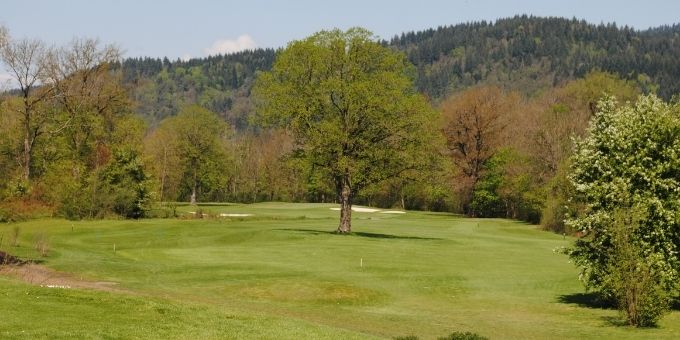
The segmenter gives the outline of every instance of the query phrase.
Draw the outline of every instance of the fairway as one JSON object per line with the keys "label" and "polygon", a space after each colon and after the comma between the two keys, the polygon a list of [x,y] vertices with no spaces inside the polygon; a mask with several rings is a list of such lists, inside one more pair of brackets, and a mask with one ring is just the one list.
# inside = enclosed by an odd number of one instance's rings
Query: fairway
{"label": "fairway", "polygon": [[37,282],[30,284],[12,276],[0,276],[0,302],[5,308],[0,326],[0,338],[316,338],[388,338],[411,335],[430,340],[457,331],[470,331],[493,339],[680,338],[680,313],[674,310],[654,329],[636,329],[619,325],[618,311],[588,305],[574,265],[554,249],[568,245],[574,240],[540,230],[535,226],[502,219],[471,219],[448,214],[410,211],[405,214],[374,212],[353,212],[353,235],[338,235],[331,233],[337,227],[338,213],[331,204],[264,203],[249,205],[205,205],[199,211],[215,217],[194,220],[198,208],[180,206],[181,219],[78,221],[51,219],[0,225],[0,234],[7,240],[13,227],[20,226],[20,247],[2,245],[2,249],[24,258],[41,259],[31,245],[35,234],[44,233],[49,237],[51,252],[41,265],[70,274],[76,280],[111,283],[112,290],[45,288]]}

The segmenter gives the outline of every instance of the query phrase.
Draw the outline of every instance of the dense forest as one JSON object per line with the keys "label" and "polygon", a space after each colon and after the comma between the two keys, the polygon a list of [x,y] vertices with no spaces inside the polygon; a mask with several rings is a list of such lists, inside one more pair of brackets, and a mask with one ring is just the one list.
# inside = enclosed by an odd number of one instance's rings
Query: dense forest
{"label": "dense forest", "polygon": [[[0,185],[0,218],[7,220],[38,213],[84,218],[118,215],[129,217],[167,215],[173,212],[157,202],[190,201],[226,201],[251,202],[268,200],[330,202],[338,200],[332,184],[319,171],[295,158],[295,141],[287,130],[270,126],[257,115],[257,98],[251,94],[259,72],[271,70],[279,52],[269,48],[181,61],[155,58],[120,58],[119,51],[91,40],[79,40],[54,51],[35,41],[7,41],[3,48],[3,64],[16,64],[21,87],[4,93],[0,107],[0,171],[8,174]],[[406,55],[416,90],[425,96],[439,116],[437,137],[427,149],[433,160],[429,171],[415,177],[394,178],[366,188],[354,202],[376,206],[451,211],[479,217],[509,217],[543,224],[548,229],[565,232],[564,217],[580,208],[568,200],[573,191],[567,177],[573,137],[583,136],[603,94],[615,95],[621,103],[635,100],[639,94],[651,93],[671,101],[680,90],[680,25],[639,31],[610,24],[596,25],[574,19],[519,16],[490,22],[475,22],[403,34],[378,43]]]}
{"label": "dense forest", "polygon": [[[655,92],[662,98],[667,100],[680,91],[680,25],[666,26],[640,31],[614,24],[593,24],[574,19],[518,16],[493,22],[473,22],[402,34],[381,43],[406,53],[408,59],[417,67],[416,82],[418,89],[437,103],[450,94],[480,83],[494,84],[532,96],[544,90],[584,76],[590,71],[597,70],[616,74],[625,79],[639,83],[645,92]],[[132,89],[132,95],[138,105],[135,111],[150,122],[157,122],[169,115],[176,114],[183,104],[192,103],[198,104],[220,114],[233,126],[242,129],[249,125],[247,114],[253,110],[248,97],[257,70],[270,70],[277,52],[271,49],[258,49],[227,55],[212,56],[185,61],[154,58],[134,58],[124,60],[121,64],[124,82]]]}

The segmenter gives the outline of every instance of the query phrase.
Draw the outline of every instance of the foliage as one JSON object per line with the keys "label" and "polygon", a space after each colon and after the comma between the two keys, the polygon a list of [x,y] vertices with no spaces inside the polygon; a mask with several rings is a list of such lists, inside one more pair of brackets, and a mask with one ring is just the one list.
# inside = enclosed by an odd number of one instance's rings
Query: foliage
{"label": "foliage", "polygon": [[580,209],[577,203],[568,199],[573,194],[573,187],[566,176],[569,171],[569,157],[573,152],[572,138],[584,136],[590,119],[597,110],[597,103],[604,94],[612,95],[624,102],[633,101],[640,92],[636,84],[606,72],[589,72],[584,78],[571,81],[562,86],[551,89],[538,98],[534,99],[520,122],[513,124],[524,127],[513,132],[525,137],[519,138],[519,142],[515,147],[528,157],[531,165],[529,173],[535,183],[541,186],[544,193],[543,208],[540,215],[541,223],[546,229],[561,233],[573,233],[564,223],[565,219]]}
{"label": "foliage", "polygon": [[[382,43],[391,48],[406,53],[409,61],[416,66],[415,79],[418,90],[437,102],[456,92],[481,83],[492,83],[533,95],[538,94],[548,88],[581,78],[590,72],[599,70],[618,75],[639,84],[652,94],[658,88],[660,97],[668,99],[680,90],[677,55],[680,26],[664,26],[638,31],[626,26],[621,27],[611,23],[591,24],[582,20],[551,17],[516,16],[489,22],[485,21],[465,23],[413,32],[405,32]],[[183,105],[197,104],[219,114],[238,130],[251,128],[251,112],[250,91],[257,71],[270,71],[278,51],[271,49],[256,49],[232,54],[172,61],[165,58],[128,58],[115,65],[123,71],[123,82],[132,87],[132,98],[139,104],[135,111],[153,124],[177,113]]]}
{"label": "foliage", "polygon": [[342,204],[340,232],[349,232],[351,198],[368,186],[399,175],[405,175],[426,168],[430,159],[433,136],[430,126],[435,116],[422,96],[414,92],[410,75],[411,69],[403,55],[380,45],[369,31],[355,27],[345,32],[339,30],[323,31],[301,41],[295,41],[279,54],[271,72],[259,74],[254,92],[264,121],[289,127],[294,135],[297,149],[296,154],[332,182]]}
{"label": "foliage", "polygon": [[[463,200],[463,210],[467,215],[475,216],[479,213],[472,204],[473,198],[473,192],[486,171],[486,166],[491,165],[489,161],[498,151],[507,139],[505,133],[510,122],[511,113],[519,106],[519,97],[517,93],[507,93],[497,86],[485,86],[472,88],[450,98],[441,105],[443,122],[442,131],[448,150],[447,154],[458,173],[456,190]],[[485,195],[484,191],[480,190],[476,196]],[[489,216],[497,213],[489,211]],[[479,208],[492,208],[488,206]],[[486,200],[491,198],[480,198]]]}
{"label": "foliage", "polygon": [[[28,77],[38,77],[44,86],[30,86],[6,92],[0,98],[0,171],[6,176],[0,182],[0,199],[20,206],[19,201],[40,203],[49,216],[51,208],[69,218],[90,218],[115,214],[113,200],[130,201],[131,191],[117,198],[108,197],[111,187],[102,176],[113,160],[115,151],[141,145],[144,137],[143,166],[157,200],[190,200],[195,188],[190,171],[180,158],[176,134],[167,121],[187,108],[209,109],[220,123],[227,121],[229,133],[221,134],[211,156],[200,162],[205,165],[195,190],[199,201],[257,202],[270,200],[324,202],[338,202],[337,187],[330,172],[295,155],[304,156],[291,130],[273,129],[254,117],[256,104],[251,94],[257,72],[272,70],[276,56],[286,50],[261,49],[188,60],[149,58],[119,59],[121,50],[93,39],[76,39],[61,47],[49,48],[38,40],[3,40],[3,49],[16,57],[26,55]],[[678,91],[677,58],[678,25],[640,31],[609,24],[594,25],[578,20],[519,16],[492,22],[475,22],[404,34],[377,45],[405,53],[392,59],[405,66],[402,75],[416,86],[416,92],[409,87],[408,95],[423,92],[432,104],[439,104],[445,117],[468,104],[480,89],[496,89],[480,96],[481,103],[498,103],[492,113],[476,117],[500,116],[483,137],[478,159],[470,158],[474,172],[467,176],[462,156],[449,149],[454,166],[437,164],[440,151],[430,145],[417,151],[431,165],[426,172],[407,171],[387,181],[371,184],[353,194],[354,203],[387,207],[451,211],[486,216],[512,217],[532,222],[540,220],[546,229],[569,233],[574,231],[562,221],[580,210],[580,203],[568,199],[573,190],[566,177],[572,150],[571,137],[582,137],[602,93],[612,94],[623,102],[634,99],[639,93],[657,92],[666,99]],[[501,149],[514,154],[492,170],[484,168],[499,160],[489,160]],[[0,219],[20,219],[34,214],[23,209],[20,215],[1,207]],[[328,60],[321,71],[333,68],[339,60]],[[332,149],[332,143],[314,146],[315,150]],[[33,49],[37,54],[17,53]],[[324,130],[329,137],[338,131]],[[148,129],[137,117],[149,123]],[[458,122],[457,127],[472,127]],[[462,143],[469,149],[474,143]],[[30,127],[23,124],[30,117]]]}
{"label": "foliage", "polygon": [[470,210],[473,215],[480,217],[501,217],[517,219],[535,223],[539,222],[545,198],[539,183],[533,178],[531,166],[527,158],[520,154],[514,149],[505,147],[501,149],[484,164],[484,171],[473,189]]}
{"label": "foliage", "polygon": [[[568,252],[576,264],[582,268],[581,280],[589,287],[608,297],[614,297],[616,293],[608,283],[612,276],[612,269],[622,265],[624,269],[631,267],[626,263],[617,264],[616,211],[634,209],[640,217],[634,229],[625,239],[625,245],[637,252],[632,256],[649,262],[635,264],[644,274],[648,270],[656,285],[668,295],[677,294],[680,265],[678,254],[680,247],[680,147],[680,108],[674,104],[667,104],[654,96],[642,96],[635,104],[617,108],[616,101],[610,97],[599,103],[599,109],[590,125],[587,137],[578,141],[572,161],[572,171],[570,178],[575,187],[574,199],[585,203],[585,211],[569,221],[569,225],[584,234]],[[650,302],[656,303],[654,296],[646,296]]]}
{"label": "foliage", "polygon": [[198,106],[194,105],[186,107],[176,116],[164,121],[155,133],[147,139],[147,152],[154,163],[161,181],[159,191],[163,193],[164,199],[188,199],[193,203],[199,200],[213,198],[217,196],[227,187],[226,182],[229,174],[225,170],[229,161],[224,145],[228,132],[228,125],[214,113]]}
{"label": "foliage", "polygon": [[100,176],[107,186],[107,191],[105,194],[111,201],[112,211],[124,217],[131,218],[140,218],[145,216],[145,212],[149,210],[149,206],[151,199],[151,190],[149,186],[150,183],[139,154],[135,150],[127,149],[114,151],[113,160],[102,172]]}
{"label": "foliage", "polygon": [[489,338],[476,334],[478,333],[468,332],[454,332],[445,337],[439,337],[438,340],[486,340]]}
{"label": "foliage", "polygon": [[184,106],[196,104],[217,113],[231,125],[239,129],[244,129],[249,126],[249,94],[256,71],[271,69],[275,56],[274,49],[257,49],[225,55],[218,55],[184,61],[180,60],[171,61],[166,58],[128,58],[114,65],[114,68],[122,70],[124,84],[134,84],[131,95],[138,104],[137,112],[153,123],[157,123],[166,118],[176,115]]}
{"label": "foliage", "polygon": [[568,177],[568,168],[569,170],[568,159],[558,166],[556,174],[545,184],[546,196],[544,208],[542,209],[540,223],[545,229],[562,234],[573,234],[575,231],[565,224],[565,220],[571,216],[576,216],[581,208],[580,204],[571,198],[576,195],[574,186]]}
{"label": "foliage", "polygon": [[472,194],[472,199],[470,203],[470,207],[471,215],[481,217],[499,217],[504,215],[505,209],[503,202],[498,192],[503,180],[503,168],[508,159],[500,154],[491,158],[485,162],[484,166],[486,170],[484,174],[475,185]]}
{"label": "foliage", "polygon": [[629,324],[634,326],[643,327],[656,326],[659,319],[668,312],[669,302],[669,293],[663,289],[662,273],[654,268],[655,263],[659,259],[645,256],[645,244],[635,240],[634,237],[640,224],[646,218],[638,213],[636,207],[619,210],[613,213],[613,224],[611,230],[612,238],[611,242],[612,256],[607,268],[609,274],[603,283],[606,290],[611,291],[619,308],[624,314]]}
{"label": "foliage", "polygon": [[[407,52],[409,60],[418,68],[417,84],[419,89],[434,98],[445,98],[451,90],[463,89],[482,82],[503,84],[508,87],[532,94],[548,87],[581,77],[596,69],[617,74],[630,80],[645,83],[649,80],[659,86],[659,95],[667,99],[680,90],[680,85],[677,81],[677,65],[679,25],[665,26],[639,31],[627,26],[621,27],[612,23],[590,24],[583,20],[522,15],[498,20],[494,22],[480,21],[440,27],[417,32],[406,32],[391,39],[388,44]],[[652,91],[654,87],[644,86]]]}

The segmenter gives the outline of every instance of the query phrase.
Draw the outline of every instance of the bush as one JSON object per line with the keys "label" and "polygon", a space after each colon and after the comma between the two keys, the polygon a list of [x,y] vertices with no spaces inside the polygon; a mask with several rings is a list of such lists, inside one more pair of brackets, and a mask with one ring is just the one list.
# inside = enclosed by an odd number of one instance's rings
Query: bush
{"label": "bush", "polygon": [[438,340],[488,340],[488,338],[471,332],[454,332],[445,337],[439,337]]}
{"label": "bush", "polygon": [[644,249],[648,247],[635,241],[633,236],[642,218],[636,217],[634,212],[627,210],[617,211],[612,230],[612,245],[614,254],[608,268],[610,274],[605,282],[606,290],[611,291],[619,309],[623,312],[628,323],[633,326],[644,327],[655,326],[658,320],[668,311],[669,303],[668,293],[663,289],[662,278],[658,270],[653,266],[656,261],[645,256]]}
{"label": "bush", "polygon": [[576,217],[568,221],[568,225],[583,234],[567,252],[576,265],[582,268],[580,278],[588,288],[593,288],[605,297],[615,298],[631,325],[652,326],[665,312],[670,299],[680,288],[680,178],[680,105],[665,103],[654,96],[641,96],[636,105],[620,107],[609,97],[597,104],[601,111],[595,114],[585,138],[577,142],[572,161],[572,172],[570,176],[574,189],[573,200],[583,204]]}
{"label": "bush", "polygon": [[0,202],[0,222],[5,223],[23,221],[30,218],[48,217],[52,215],[52,207],[51,207],[40,201],[28,198],[22,198],[20,199],[10,199]]}

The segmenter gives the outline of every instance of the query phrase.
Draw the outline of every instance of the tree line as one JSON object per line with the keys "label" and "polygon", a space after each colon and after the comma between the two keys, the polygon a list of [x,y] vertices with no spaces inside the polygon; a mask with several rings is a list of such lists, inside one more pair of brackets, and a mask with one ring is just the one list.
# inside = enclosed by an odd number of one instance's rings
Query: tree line
{"label": "tree line", "polygon": [[[667,101],[680,90],[680,62],[676,57],[679,53],[680,25],[664,26],[641,31],[611,23],[597,25],[575,19],[518,16],[490,22],[474,22],[440,27],[417,32],[406,32],[381,42],[384,46],[405,53],[411,63],[415,65],[415,83],[419,92],[426,94],[433,103],[439,103],[451,94],[479,84],[492,84],[531,96],[537,95],[548,89],[585,76],[592,71],[608,72],[640,84],[644,93],[654,92]],[[121,69],[124,84],[130,91],[135,103],[133,110],[152,126],[166,117],[177,114],[184,105],[197,104],[217,113],[238,130],[256,129],[251,118],[254,107],[250,95],[257,71],[270,71],[278,52],[269,48],[187,60],[170,60],[166,58],[130,58],[114,63],[111,68]]]}
{"label": "tree line", "polygon": [[[180,63],[151,59],[121,60],[118,48],[87,39],[76,40],[63,48],[49,49],[36,39],[13,40],[6,34],[2,61],[14,72],[20,88],[8,92],[3,98],[2,170],[8,175],[1,185],[4,200],[11,202],[22,201],[40,202],[69,218],[99,217],[114,214],[137,218],[149,212],[153,202],[178,201],[200,202],[215,201],[250,202],[277,200],[299,202],[338,202],[337,184],[330,180],[321,166],[302,162],[293,154],[299,143],[290,127],[272,124],[254,114],[259,110],[250,85],[242,107],[243,126],[210,104],[194,98],[183,100],[153,121],[135,111],[150,104],[138,95],[147,85],[129,87],[128,81],[158,71],[157,77],[184,74],[183,80],[154,81],[154,95],[184,98],[175,91],[180,87],[191,93],[191,84],[210,84],[220,68],[223,72],[220,88],[238,92],[237,84],[224,81],[234,77],[254,84],[254,73],[273,64],[274,50],[264,50],[211,58],[209,64],[197,59]],[[419,157],[428,161],[429,167],[416,174],[411,171],[367,185],[351,199],[356,203],[384,207],[458,212],[477,217],[507,217],[538,223],[558,232],[571,232],[562,221],[574,209],[567,199],[571,189],[566,180],[572,137],[582,135],[603,91],[616,96],[624,103],[646,90],[647,83],[622,79],[616,74],[594,71],[579,79],[544,89],[541,93],[532,95],[490,82],[455,92],[428,107],[439,114],[426,119],[432,135],[427,145],[421,145]],[[417,82],[417,67],[404,65],[405,78]],[[241,66],[257,58],[260,64],[255,69]],[[157,109],[163,110],[162,100],[156,97]],[[382,43],[383,47],[399,55],[404,55]],[[327,139],[341,132],[327,132]]]}

